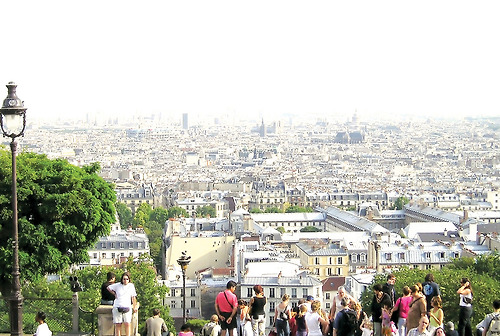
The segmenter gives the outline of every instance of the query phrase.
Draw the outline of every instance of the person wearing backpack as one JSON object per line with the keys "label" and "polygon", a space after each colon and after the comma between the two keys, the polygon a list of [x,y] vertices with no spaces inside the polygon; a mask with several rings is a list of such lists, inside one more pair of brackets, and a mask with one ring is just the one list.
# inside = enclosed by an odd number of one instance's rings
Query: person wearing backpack
{"label": "person wearing backpack", "polygon": [[341,304],[343,308],[342,310],[338,312],[334,319],[333,326],[332,336],[352,336],[356,333],[356,328],[358,328],[358,318],[357,313],[353,310],[349,308],[349,304],[350,300],[346,297],[341,299]]}
{"label": "person wearing backpack", "polygon": [[441,297],[440,286],[434,281],[434,277],[432,273],[428,273],[425,277],[425,281],[422,285],[423,293],[426,297],[427,309],[428,313],[432,307],[431,302],[432,298],[435,296]]}
{"label": "person wearing backpack", "polygon": [[494,312],[486,315],[484,320],[481,323],[482,327],[484,327],[482,334],[482,336],[499,336],[500,334],[500,300],[495,300],[493,303]]}

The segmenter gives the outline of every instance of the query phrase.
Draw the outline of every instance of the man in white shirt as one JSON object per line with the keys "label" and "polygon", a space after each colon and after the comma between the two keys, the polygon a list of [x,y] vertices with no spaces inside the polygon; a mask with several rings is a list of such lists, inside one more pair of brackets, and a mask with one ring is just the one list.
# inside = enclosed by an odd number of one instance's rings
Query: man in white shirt
{"label": "man in white shirt", "polygon": [[431,334],[427,329],[428,324],[429,326],[429,321],[427,317],[428,316],[424,316],[420,318],[418,327],[413,329],[409,330],[407,336],[431,336]]}

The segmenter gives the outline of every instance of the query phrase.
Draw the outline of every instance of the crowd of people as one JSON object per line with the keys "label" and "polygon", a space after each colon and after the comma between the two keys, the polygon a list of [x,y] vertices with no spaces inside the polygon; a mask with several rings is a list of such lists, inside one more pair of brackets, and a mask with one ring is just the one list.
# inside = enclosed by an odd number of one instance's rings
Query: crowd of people
{"label": "crowd of people", "polygon": [[[433,273],[428,273],[422,283],[402,287],[402,293],[396,293],[395,286],[396,278],[394,274],[388,274],[386,283],[373,285],[373,298],[370,306],[371,319],[363,310],[359,302],[347,293],[344,287],[339,287],[328,313],[321,306],[321,302],[311,297],[301,299],[292,307],[289,294],[284,294],[280,303],[276,305],[270,334],[277,336],[491,336],[500,336],[500,315],[500,300],[493,303],[494,312],[490,314],[477,326],[474,335],[471,324],[473,291],[469,278],[461,279],[457,292],[460,310],[457,331],[453,322],[445,322],[446,311],[443,311],[440,287],[434,280]],[[234,293],[237,285],[234,281],[228,281],[226,290],[218,294],[215,303],[216,317],[220,323],[220,336],[225,336],[227,332],[231,336],[265,336],[265,306],[267,302],[262,286],[256,284],[253,288],[255,294],[248,302],[242,299],[238,300]]]}

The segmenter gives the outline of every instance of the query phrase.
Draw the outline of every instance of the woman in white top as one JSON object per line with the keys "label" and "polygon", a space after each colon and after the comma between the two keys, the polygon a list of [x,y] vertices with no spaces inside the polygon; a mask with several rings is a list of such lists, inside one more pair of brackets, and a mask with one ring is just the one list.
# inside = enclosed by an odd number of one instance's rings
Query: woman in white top
{"label": "woman in white top", "polygon": [[460,298],[459,306],[460,306],[459,318],[458,329],[459,336],[472,336],[471,320],[472,312],[472,304],[473,292],[468,278],[462,278],[461,282],[461,287],[457,290],[457,294],[459,294]]}
{"label": "woman in white top", "polygon": [[137,295],[134,284],[130,282],[130,274],[126,271],[122,276],[120,282],[108,286],[108,291],[115,295],[112,311],[113,321],[115,325],[115,336],[121,336],[122,323],[125,327],[126,336],[131,336],[131,329],[132,313],[137,312],[138,307],[136,297]]}
{"label": "woman in white top", "polygon": [[323,331],[328,325],[327,317],[323,315],[320,308],[322,304],[316,300],[311,303],[311,312],[307,312],[305,316],[306,323],[308,330],[308,336],[323,336]]}

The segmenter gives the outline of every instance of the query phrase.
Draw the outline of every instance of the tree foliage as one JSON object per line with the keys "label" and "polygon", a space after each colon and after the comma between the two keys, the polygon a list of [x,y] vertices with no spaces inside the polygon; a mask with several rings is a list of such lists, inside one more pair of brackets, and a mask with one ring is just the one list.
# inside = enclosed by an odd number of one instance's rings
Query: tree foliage
{"label": "tree foliage", "polygon": [[260,208],[256,207],[254,207],[250,209],[249,212],[250,213],[263,213],[263,212]]}
{"label": "tree foliage", "polygon": [[286,213],[308,213],[313,212],[313,209],[310,207],[303,207],[294,205],[292,206],[291,206],[286,209]]}
{"label": "tree foliage", "polygon": [[200,217],[209,217],[214,218],[216,217],[216,213],[215,209],[211,206],[205,205],[206,206],[199,207],[196,211],[197,216]]}
{"label": "tree foliage", "polygon": [[133,224],[133,218],[132,211],[128,208],[126,204],[121,202],[117,202],[116,205],[116,210],[119,218],[121,229],[126,229]]}
{"label": "tree foliage", "polygon": [[305,227],[301,229],[300,228],[300,232],[321,232],[321,229],[318,228],[313,226],[307,226]]}
{"label": "tree foliage", "polygon": [[186,210],[180,207],[176,206],[168,208],[168,212],[169,218],[176,218],[183,217],[187,218],[188,216],[188,214]]}
{"label": "tree foliage", "polygon": [[280,213],[284,212],[279,208],[274,206],[273,207],[269,207],[265,209],[265,213]]}
{"label": "tree foliage", "polygon": [[[99,237],[109,234],[110,226],[115,220],[115,207],[116,195],[111,185],[98,176],[99,164],[94,164],[80,168],[72,165],[62,159],[50,160],[46,156],[32,153],[20,153],[17,158],[17,176],[19,235],[19,259],[22,280],[34,280],[48,273],[56,273],[67,268],[71,265],[88,261],[87,250],[95,245]],[[12,258],[11,241],[12,234],[11,177],[11,152],[0,151],[0,289],[4,295],[8,294],[11,281]]]}
{"label": "tree foliage", "polygon": [[407,197],[401,196],[397,198],[392,209],[395,210],[402,210],[406,204],[408,204],[410,200]]}

